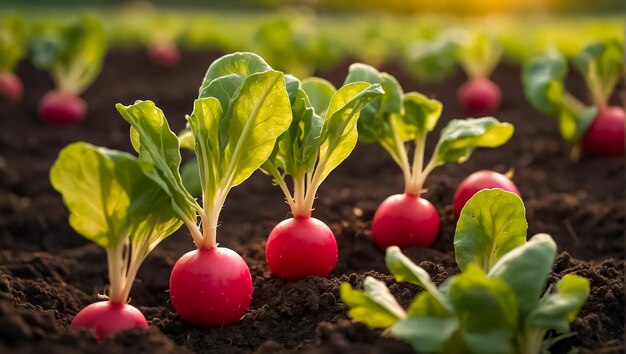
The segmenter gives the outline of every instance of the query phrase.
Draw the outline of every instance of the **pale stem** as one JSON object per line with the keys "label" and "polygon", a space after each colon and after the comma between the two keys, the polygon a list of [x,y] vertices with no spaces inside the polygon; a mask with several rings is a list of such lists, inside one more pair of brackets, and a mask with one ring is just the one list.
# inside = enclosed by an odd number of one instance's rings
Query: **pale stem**
{"label": "pale stem", "polygon": [[[405,192],[414,195],[419,196],[423,188],[425,182],[428,176],[437,166],[435,162],[433,157],[420,174],[420,175],[415,184],[411,186],[411,190]],[[436,154],[433,155],[436,156]]]}
{"label": "pale stem", "polygon": [[413,159],[412,169],[411,174],[412,174],[411,183],[416,184],[422,173],[424,156],[425,148],[426,143],[425,134],[419,134],[415,140],[415,149]]}
{"label": "pale stem", "polygon": [[400,137],[397,132],[398,131],[397,126],[395,122],[394,116],[391,116],[390,119],[391,128],[396,146],[399,153],[400,159],[399,164],[403,173],[405,188],[411,184],[411,180],[412,178],[408,158],[406,149],[404,143]]}
{"label": "pale stem", "polygon": [[125,270],[123,252],[124,245],[121,243],[110,249],[106,249],[107,255],[107,260],[109,267],[109,301],[116,303],[123,304],[126,302],[123,298],[124,278]]}
{"label": "pale stem", "polygon": [[294,184],[294,188],[295,204],[294,216],[309,216],[311,213],[312,206],[308,204],[308,195],[311,190],[311,185],[308,186],[310,190],[307,190],[305,181],[306,177],[305,174],[301,174],[293,177]]}

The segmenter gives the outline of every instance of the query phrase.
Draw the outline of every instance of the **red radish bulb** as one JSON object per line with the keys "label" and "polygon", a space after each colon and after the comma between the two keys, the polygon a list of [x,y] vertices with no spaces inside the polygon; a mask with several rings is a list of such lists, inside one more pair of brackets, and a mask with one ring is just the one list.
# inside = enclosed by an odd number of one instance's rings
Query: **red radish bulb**
{"label": "red radish bulb", "polygon": [[271,232],[266,245],[266,260],[273,275],[285,280],[299,280],[311,275],[324,277],[330,274],[336,265],[338,258],[338,249],[336,239],[329,227],[320,220],[306,216],[297,216],[280,222]]}
{"label": "red radish bulb", "polygon": [[401,194],[393,195],[384,200],[378,208],[374,216],[372,223],[372,236],[375,243],[379,248],[383,250],[390,246],[394,245],[402,248],[414,246],[423,247],[430,247],[438,235],[440,224],[440,220],[437,211],[430,202],[417,196],[405,193]]}
{"label": "red radish bulb", "polygon": [[169,67],[174,66],[179,63],[180,59],[180,54],[176,46],[171,44],[152,44],[148,49],[148,55],[151,61],[156,64],[163,67]]}
{"label": "red radish bulb", "polygon": [[59,91],[50,91],[43,96],[39,104],[39,115],[42,120],[49,123],[58,124],[66,124],[75,123],[83,120],[86,112],[86,104],[84,100],[78,96],[72,93]]}
{"label": "red radish bulb", "polygon": [[518,189],[508,176],[492,171],[484,170],[473,173],[462,181],[457,188],[454,197],[453,202],[455,217],[459,217],[462,209],[468,200],[478,192],[484,189],[492,189],[497,188],[514,193],[521,197],[521,195]]}
{"label": "red radish bulb", "polygon": [[142,313],[134,307],[128,304],[122,304],[109,301],[101,301],[92,304],[86,307],[78,313],[72,321],[70,327],[74,329],[88,329],[94,331],[98,339],[101,340],[117,332],[134,327],[147,328],[148,324]]}
{"label": "red radish bulb", "polygon": [[616,106],[609,106],[600,110],[583,136],[583,150],[588,155],[611,156],[624,156],[625,144],[625,112],[623,108]]}
{"label": "red radish bulb", "polygon": [[11,72],[0,72],[0,101],[4,101],[12,103],[17,103],[22,99],[23,93],[23,86],[22,82],[18,76]]}
{"label": "red radish bulb", "polygon": [[476,116],[492,114],[497,111],[501,101],[501,92],[499,87],[493,82],[486,78],[473,78],[460,86],[457,92],[457,98],[459,103],[468,114]]}
{"label": "red radish bulb", "polygon": [[176,262],[170,277],[170,295],[172,304],[177,313],[185,320],[195,325],[212,326],[221,326],[233,324],[239,321],[248,309],[252,299],[253,287],[251,275],[248,266],[241,256],[227,248],[217,247],[189,251]]}

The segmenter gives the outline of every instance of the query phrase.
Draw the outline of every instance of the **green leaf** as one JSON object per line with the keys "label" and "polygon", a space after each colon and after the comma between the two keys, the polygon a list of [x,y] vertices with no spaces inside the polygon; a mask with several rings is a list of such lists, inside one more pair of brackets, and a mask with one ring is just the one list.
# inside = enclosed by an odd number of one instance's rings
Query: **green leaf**
{"label": "green leaf", "polygon": [[565,333],[569,331],[569,325],[576,317],[580,309],[587,299],[589,295],[590,289],[589,280],[585,278],[571,274],[567,274],[557,283],[557,290],[553,293],[546,294],[541,300],[538,306],[530,313],[526,322],[526,328],[532,328],[553,329],[560,333]]}
{"label": "green leaf", "polygon": [[197,198],[202,195],[202,187],[200,178],[199,165],[198,161],[195,159],[183,164],[181,171],[181,176],[183,184],[185,188],[193,197]]}
{"label": "green leaf", "polygon": [[319,116],[324,116],[329,106],[331,99],[337,90],[331,83],[323,79],[315,77],[310,77],[302,81],[302,88],[310,101],[311,105]]}
{"label": "green leaf", "polygon": [[567,74],[567,62],[561,54],[555,51],[549,51],[545,55],[534,58],[523,65],[522,78],[524,86],[524,94],[534,108],[548,116],[558,120],[561,134],[566,141],[579,141],[582,136],[593,120],[597,110],[593,107],[585,107],[564,88],[564,81]]}
{"label": "green leaf", "polygon": [[199,99],[195,100],[192,115],[187,117],[194,139],[194,148],[197,158],[197,171],[204,200],[208,201],[212,201],[216,194],[221,178],[221,156],[219,136],[220,122],[222,118],[223,114],[222,108],[219,101],[215,98],[209,98]]}
{"label": "green leaf", "polygon": [[233,187],[241,183],[246,179],[267,160],[273,150],[277,139],[290,125],[292,118],[289,100],[286,92],[284,74],[274,71],[267,71],[262,73],[253,74],[246,78],[234,99],[228,111],[224,114],[219,126],[220,136],[221,162],[219,166],[220,174],[223,186]]}
{"label": "green leaf", "polygon": [[546,234],[538,234],[531,238],[527,243],[513,249],[500,258],[488,273],[490,277],[502,279],[508,283],[514,290],[518,301],[519,307],[520,321],[524,321],[526,317],[537,305],[542,292],[545,286],[546,279],[552,267],[556,254],[556,245],[550,236]]}
{"label": "green leaf", "polygon": [[623,70],[624,66],[624,50],[622,41],[614,39],[604,42],[596,42],[586,46],[580,54],[575,59],[575,64],[577,69],[584,77],[592,93],[596,105],[606,105]]}
{"label": "green leaf", "polygon": [[186,128],[178,134],[179,143],[181,148],[187,149],[190,150],[194,150],[194,138],[191,129],[187,128]]}
{"label": "green leaf", "polygon": [[386,73],[380,73],[374,68],[368,65],[357,63],[351,65],[344,83],[362,82],[368,82],[372,84],[380,84],[384,91],[383,95],[374,99],[362,109],[357,125],[359,141],[365,143],[379,143],[399,165],[403,157],[396,142],[394,134],[398,134],[403,141],[415,139],[415,129],[405,123],[400,117],[403,111],[403,92],[402,88],[394,77]]}
{"label": "green leaf", "polygon": [[461,163],[467,160],[473,151],[479,147],[496,147],[500,146],[510,139],[515,128],[509,123],[501,123],[493,117],[485,117],[483,118],[474,118],[462,120],[452,120],[442,131],[433,157],[437,165],[441,165],[447,162],[454,162]]}
{"label": "green leaf", "polygon": [[410,92],[405,95],[403,100],[404,110],[403,118],[406,123],[416,128],[419,135],[425,134],[433,130],[437,123],[441,115],[442,109],[442,103],[433,99],[429,99],[425,96],[416,92]]}
{"label": "green leaf", "polygon": [[533,107],[550,117],[556,118],[562,108],[562,97],[565,91],[563,83],[568,71],[566,59],[559,53],[553,50],[546,53],[545,55],[534,58],[524,64],[522,74],[525,95]]}
{"label": "green leaf", "polygon": [[467,33],[459,48],[458,57],[461,64],[469,77],[475,77],[488,78],[499,62],[502,54],[502,49],[496,37],[487,34],[482,32],[476,33]]}
{"label": "green leaf", "polygon": [[435,353],[444,352],[444,345],[454,334],[458,330],[459,322],[457,318],[451,317],[442,318],[438,317],[411,317],[399,320],[390,329],[392,335],[397,338],[408,342],[417,352],[430,353]]}
{"label": "green leaf", "polygon": [[199,89],[199,94],[198,98],[214,97],[219,100],[223,110],[227,111],[231,101],[237,90],[248,76],[257,73],[273,70],[261,57],[253,53],[243,52],[239,52],[223,56],[212,63],[209,67]]}
{"label": "green leaf", "polygon": [[436,286],[432,281],[428,273],[422,268],[418,266],[402,253],[399,247],[395,246],[391,246],[386,249],[385,261],[388,269],[398,282],[408,282],[419,286],[427,290],[429,292],[441,296]]}
{"label": "green leaf", "polygon": [[454,29],[441,33],[437,38],[430,40],[419,40],[413,43],[407,51],[405,63],[408,73],[420,81],[439,81],[449,76],[455,71],[457,62],[457,54],[459,43],[459,30]]}
{"label": "green leaf", "polygon": [[63,28],[53,35],[43,37],[33,42],[33,61],[36,66],[50,71],[58,89],[78,94],[84,91],[95,79],[101,71],[107,46],[105,33],[101,23],[94,18],[86,17],[79,21]]}
{"label": "green leaf", "polygon": [[400,319],[405,318],[406,314],[389,291],[389,290],[383,282],[368,276],[364,281],[364,291],[355,290],[347,283],[341,283],[340,293],[342,301],[351,308],[347,314],[356,321],[361,322],[372,328],[386,328],[390,327]]}
{"label": "green leaf", "polygon": [[370,101],[383,93],[381,86],[361,82],[346,85],[339,89],[332,98],[326,115],[322,129],[318,168],[319,174],[319,182],[323,181],[333,169],[337,167],[351,152],[354,148],[356,144],[358,135],[356,125],[361,110]]}
{"label": "green leaf", "polygon": [[455,258],[460,270],[464,271],[471,265],[475,264],[487,272],[506,254],[515,248],[522,245],[526,242],[527,223],[525,216],[525,209],[522,201],[516,194],[499,189],[487,189],[477,193],[467,202],[462,211],[456,228],[454,240]]}
{"label": "green leaf", "polygon": [[504,281],[500,279],[487,277],[477,265],[471,264],[464,272],[454,278],[450,286],[449,299],[460,322],[461,337],[470,351],[474,353],[512,353],[512,340],[518,318],[516,297],[512,288]]}
{"label": "green leaf", "polygon": [[178,229],[182,225],[169,205],[169,199],[161,188],[144,175],[136,158],[126,153],[96,147],[86,143],[80,142],[69,145],[62,150],[50,173],[50,179],[54,188],[62,194],[64,201],[70,212],[70,224],[79,234],[106,249],[115,248],[130,237],[131,241],[138,244],[154,245]]}
{"label": "green leaf", "polygon": [[18,15],[13,15],[5,18],[0,25],[0,72],[8,72],[12,71],[25,54],[26,30],[23,20]]}
{"label": "green leaf", "polygon": [[181,160],[180,150],[178,137],[170,129],[168,123],[162,111],[151,101],[137,101],[134,105],[124,106],[120,104],[115,105],[118,111],[126,121],[130,123],[139,137],[139,144],[135,143],[139,149],[139,159],[142,171],[154,181],[171,197],[172,207],[182,219],[195,220],[197,205],[194,199],[183,186],[179,171]]}
{"label": "green leaf", "polygon": [[[316,114],[305,91],[299,88],[295,94],[291,109],[293,118],[290,126],[278,139],[273,152],[268,159],[268,162],[281,169],[288,175],[295,176],[301,176],[306,172],[313,172],[317,160],[317,156],[321,142],[320,138],[323,120],[320,116]],[[270,168],[264,168],[264,173],[271,174]]]}

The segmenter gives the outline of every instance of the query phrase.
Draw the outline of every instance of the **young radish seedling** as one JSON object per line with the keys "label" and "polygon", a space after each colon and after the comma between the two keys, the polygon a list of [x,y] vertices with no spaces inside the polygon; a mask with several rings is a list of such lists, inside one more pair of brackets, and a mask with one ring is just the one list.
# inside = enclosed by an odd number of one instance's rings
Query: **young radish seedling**
{"label": "young radish seedling", "polygon": [[[179,139],[170,129],[162,111],[149,101],[138,102],[131,106],[117,105],[117,109],[132,126],[133,145],[139,153],[142,169],[170,195],[173,208],[190,231],[197,248],[182,256],[175,265],[170,278],[170,295],[173,306],[182,318],[196,325],[222,326],[235,323],[245,314],[250,304],[253,290],[250,272],[243,258],[228,248],[218,247],[216,233],[220,212],[231,189],[243,182],[264,163],[272,152],[277,138],[289,127],[291,120],[290,105],[283,74],[272,70],[260,57],[250,53],[235,53],[221,58],[211,64],[202,83],[199,97],[194,103],[193,113],[187,118],[192,134],[199,168],[203,206],[199,205],[183,185],[179,171],[181,160]],[[200,224],[195,223],[198,214],[200,218]]]}
{"label": "young radish seedling", "polygon": [[[513,134],[513,125],[506,123],[502,123],[491,117],[460,120],[452,120],[442,131],[434,152],[429,162],[424,166],[424,157],[427,134],[434,129],[442,110],[441,103],[415,92],[403,93],[402,89],[394,77],[363,64],[353,64],[346,79],[346,83],[358,81],[381,84],[385,93],[364,107],[358,122],[359,140],[365,143],[378,143],[387,151],[403,171],[405,186],[404,194],[393,195],[385,200],[379,207],[372,222],[372,236],[375,243],[382,249],[395,245],[402,247],[415,246],[428,247],[434,242],[439,230],[439,216],[433,205],[428,201],[420,197],[426,178],[437,167],[449,162],[463,163],[477,147],[496,147],[505,143]],[[405,145],[408,140],[414,142],[414,155],[412,163],[409,163],[408,152]]]}
{"label": "young radish seedling", "polygon": [[[524,207],[520,198],[512,193],[497,189],[480,191],[468,201],[457,224],[454,243],[456,260],[461,272],[447,279],[437,288],[428,273],[405,256],[398,247],[387,248],[385,260],[388,268],[398,282],[408,282],[423,288],[406,310],[400,306],[383,282],[371,277],[365,278],[363,291],[354,289],[346,282],[340,288],[341,299],[350,307],[349,316],[373,328],[383,328],[392,336],[407,342],[419,353],[498,353],[531,354],[547,353],[552,344],[571,335],[569,323],[573,321],[590,292],[588,279],[572,274],[564,275],[554,287],[550,286],[543,292],[556,256],[556,245],[548,234],[537,234],[526,243],[527,226]],[[546,334],[553,331],[561,335],[546,338]]]}
{"label": "young radish seedling", "polygon": [[[298,280],[310,275],[327,276],[336,265],[338,253],[336,240],[330,228],[320,220],[311,217],[314,201],[318,188],[328,175],[334,169],[351,153],[357,142],[357,133],[356,124],[361,110],[370,101],[383,93],[381,86],[362,82],[348,84],[337,90],[327,81],[317,78],[310,78],[301,82],[293,76],[287,76],[287,90],[291,101],[292,123],[288,130],[280,136],[272,154],[262,167],[263,172],[272,176],[274,181],[284,193],[293,217],[278,224],[271,232],[266,245],[266,258],[273,275],[286,280]],[[292,195],[285,181],[285,175],[292,176],[294,191]]]}
{"label": "young radish seedling", "polygon": [[496,113],[501,101],[501,90],[489,77],[497,65],[501,57],[502,49],[495,39],[483,33],[468,33],[460,43],[458,50],[458,60],[468,77],[468,81],[461,85],[457,92],[457,98],[460,105],[469,115],[484,115]]}
{"label": "young radish seedling", "polygon": [[527,98],[535,108],[551,118],[558,119],[561,134],[565,140],[582,144],[583,152],[588,155],[611,156],[624,156],[625,144],[625,113],[623,108],[618,106],[610,106],[609,101],[619,77],[623,74],[623,44],[617,40],[589,44],[575,59],[575,67],[585,79],[592,98],[592,106],[586,106],[566,90],[564,83],[567,73],[567,62],[561,54],[553,50],[540,57],[537,57],[524,64],[523,71],[524,92]]}
{"label": "young radish seedling", "polygon": [[23,93],[23,84],[19,77],[12,71],[24,55],[25,39],[25,29],[22,20],[16,16],[10,16],[0,23],[0,102],[4,101],[12,103],[17,103],[22,99]]}
{"label": "young radish seedling", "polygon": [[45,122],[60,124],[74,123],[83,120],[86,114],[87,104],[79,95],[94,81],[100,72],[106,51],[106,37],[101,23],[92,18],[86,18],[35,40],[32,47],[33,55],[33,62],[36,66],[49,72],[53,79],[56,89],[47,93],[41,98],[38,110],[40,118]]}
{"label": "young radish seedling", "polygon": [[518,189],[511,179],[513,174],[512,170],[505,174],[501,174],[495,171],[483,170],[474,173],[464,179],[458,186],[453,199],[453,205],[455,217],[459,217],[462,209],[469,199],[478,192],[484,189],[488,189],[499,188],[516,194],[521,197],[521,195]]}
{"label": "young radish seedling", "polygon": [[139,267],[149,253],[163,240],[179,228],[182,224],[172,209],[169,196],[154,182],[143,173],[140,167],[140,161],[132,155],[79,142],[70,145],[62,150],[50,173],[51,182],[54,188],[62,194],[65,204],[70,212],[70,223],[76,232],[95,243],[106,250],[110,285],[106,300],[91,304],[79,312],[71,323],[71,328],[84,328],[93,330],[100,339],[122,330],[132,327],[148,327],[146,319],[136,308],[128,304],[130,291]]}

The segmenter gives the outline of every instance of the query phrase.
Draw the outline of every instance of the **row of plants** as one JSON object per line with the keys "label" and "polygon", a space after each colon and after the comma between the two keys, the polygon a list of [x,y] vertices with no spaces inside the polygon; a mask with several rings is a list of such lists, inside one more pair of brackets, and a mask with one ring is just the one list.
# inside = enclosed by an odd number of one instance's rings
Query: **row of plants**
{"label": "row of plants", "polygon": [[[375,327],[390,328],[390,333],[427,352],[510,352],[514,346],[521,353],[538,353],[549,328],[565,332],[588,294],[588,281],[574,276],[563,277],[556,292],[549,291],[540,299],[557,247],[547,235],[533,237],[527,244],[524,208],[517,189],[507,177],[487,171],[471,176],[460,185],[454,203],[461,211],[455,239],[456,258],[462,273],[452,277],[437,289],[423,270],[404,258],[397,247],[430,246],[439,232],[439,217],[434,206],[420,196],[429,172],[445,163],[466,161],[477,147],[499,147],[513,135],[513,126],[490,117],[451,120],[442,130],[431,160],[424,162],[425,138],[434,128],[442,112],[441,103],[416,92],[405,93],[394,77],[364,64],[352,64],[343,85],[337,88],[323,79],[312,77],[302,80],[275,70],[253,53],[234,53],[213,61],[202,80],[192,113],[186,117],[188,128],[175,135],[162,111],[150,100],[115,106],[122,117],[130,124],[130,139],[136,155],[78,142],[63,148],[49,175],[53,186],[61,194],[70,214],[69,222],[77,233],[106,249],[110,284],[105,300],[91,304],[77,314],[71,327],[92,329],[100,339],[128,327],[148,327],[145,317],[127,301],[140,264],[159,243],[185,224],[197,248],[179,258],[171,272],[169,292],[172,306],[184,321],[201,326],[222,326],[237,323],[247,311],[253,295],[252,277],[244,259],[232,250],[218,246],[217,235],[220,213],[230,191],[260,169],[281,189],[294,217],[279,223],[268,236],[265,259],[273,275],[287,281],[331,274],[339,255],[333,231],[321,221],[312,217],[313,205],[319,186],[350,154],[358,142],[380,144],[404,172],[405,192],[383,201],[372,221],[372,241],[387,253],[387,264],[399,281],[410,281],[425,288],[407,311],[400,308],[380,282],[368,277],[363,293],[344,285],[341,293],[352,317]],[[197,160],[190,174],[201,190],[193,191],[181,175],[181,148],[193,148]],[[410,163],[407,143],[412,143],[413,159]],[[486,320],[485,311],[493,314]]]}
{"label": "row of plants", "polygon": [[[564,55],[554,49],[525,61],[522,77],[526,96],[531,104],[545,115],[557,119],[564,139],[575,143],[582,142],[582,152],[587,155],[624,156],[624,108],[610,105],[610,99],[619,78],[623,75],[622,42],[615,39],[591,43],[574,56],[572,61],[576,70],[585,78],[592,99],[589,105],[568,93],[564,86],[568,63]],[[107,47],[107,35],[100,21],[89,17],[65,26],[43,26],[34,30],[29,28],[20,17],[13,16],[5,20],[0,31],[0,97],[7,101],[18,102],[23,94],[22,81],[12,72],[30,48],[31,60],[35,66],[49,72],[57,88],[42,97],[39,106],[39,114],[43,121],[58,124],[77,122],[85,118],[87,104],[79,95],[96,79],[101,70]],[[410,48],[405,65],[407,72],[420,82],[447,78],[460,66],[469,78],[457,91],[459,105],[471,116],[489,115],[497,112],[501,102],[501,89],[489,77],[500,61],[504,52],[502,41],[483,32],[452,29],[441,32],[429,40],[419,40]],[[268,54],[270,58],[284,58],[283,69],[300,77],[308,76],[314,68],[308,67],[306,57],[319,64],[323,61],[298,44],[315,44],[320,48],[330,48],[327,44],[313,40],[314,36],[305,36],[296,40],[285,40],[284,35],[292,32],[293,23],[282,17],[259,26],[259,42],[267,47],[259,52]],[[170,37],[164,35],[149,51],[156,62],[164,65],[175,64],[179,55]],[[26,34],[33,31],[38,34],[34,37]],[[574,156],[581,155],[578,148]]]}

